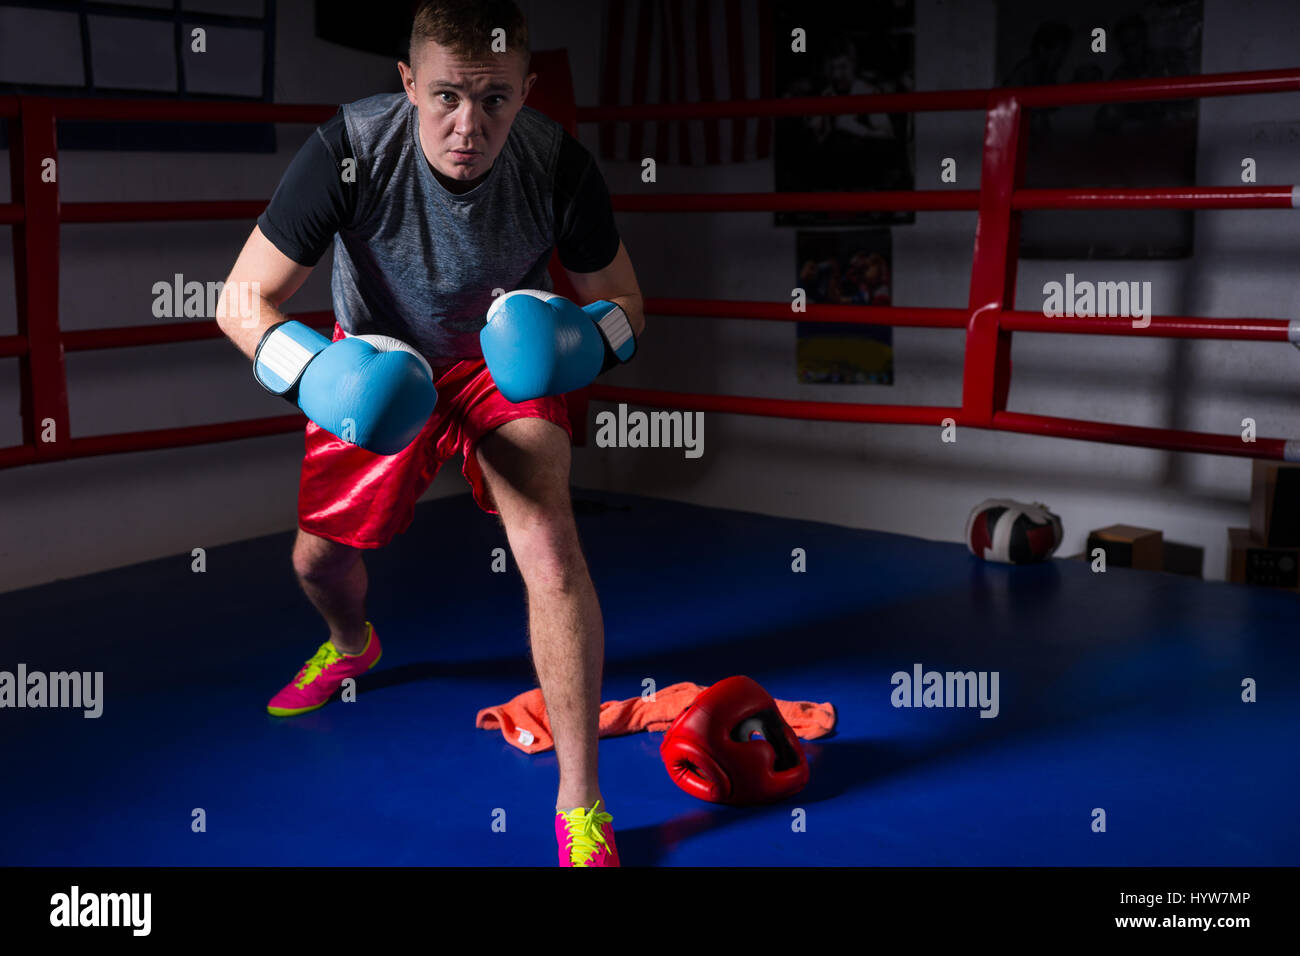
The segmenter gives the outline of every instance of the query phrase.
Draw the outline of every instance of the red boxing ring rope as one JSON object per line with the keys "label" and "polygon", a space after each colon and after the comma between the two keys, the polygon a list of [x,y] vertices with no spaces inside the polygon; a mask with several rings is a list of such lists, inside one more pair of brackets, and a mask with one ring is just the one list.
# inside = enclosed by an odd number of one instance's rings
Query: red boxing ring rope
{"label": "red boxing ring rope", "polygon": [[[625,212],[965,210],[978,211],[970,291],[966,308],[872,307],[812,304],[796,314],[789,303],[648,297],[647,314],[776,321],[811,321],[967,330],[961,407],[844,403],[698,394],[597,385],[573,395],[575,439],[582,442],[588,398],[689,410],[829,421],[965,426],[1150,448],[1267,459],[1300,460],[1300,442],[1268,437],[1245,443],[1241,437],[1034,415],[1007,410],[1012,331],[1300,343],[1300,322],[1285,319],[1152,316],[1148,326],[1135,328],[1128,318],[1050,316],[1013,309],[1020,211],[1037,209],[1212,208],[1292,209],[1300,205],[1300,188],[1293,185],[1120,189],[1022,189],[1026,113],[1036,107],[1300,91],[1300,69],[1019,88],[576,108],[565,53],[534,53],[535,69],[550,82],[537,85],[530,103],[575,132],[575,122],[785,117],[849,113],[983,110],[986,118],[980,189],[841,193],[615,195],[614,208]],[[264,201],[59,203],[57,183],[41,182],[41,160],[57,156],[56,123],[62,119],[322,123],[336,112],[337,106],[49,98],[0,96],[0,118],[9,123],[13,202],[0,205],[0,223],[13,226],[19,334],[0,337],[0,357],[19,358],[23,444],[0,449],[0,467],[128,451],[168,448],[288,432],[302,428],[302,415],[79,438],[70,436],[64,352],[221,338],[215,320],[63,332],[58,324],[59,225],[73,223],[255,219],[265,207]],[[334,314],[327,311],[295,313],[297,319],[328,330]],[[555,257],[550,268],[558,293],[573,294]],[[52,421],[60,441],[40,442],[42,423]]]}

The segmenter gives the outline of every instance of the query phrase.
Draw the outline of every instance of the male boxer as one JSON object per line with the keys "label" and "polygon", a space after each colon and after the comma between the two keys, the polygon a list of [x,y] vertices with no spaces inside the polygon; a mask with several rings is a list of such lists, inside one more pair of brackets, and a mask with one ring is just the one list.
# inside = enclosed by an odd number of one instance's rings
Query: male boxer
{"label": "male boxer", "polygon": [[[365,672],[380,659],[380,641],[363,608],[367,581],[361,550],[382,547],[409,526],[416,502],[445,460],[462,451],[463,472],[481,509],[499,515],[526,586],[532,655],[552,726],[560,772],[555,819],[561,866],[618,866],[613,830],[597,778],[598,719],[603,653],[602,616],[577,535],[569,498],[570,427],[561,395],[631,357],[645,322],[633,267],[616,231],[607,188],[589,153],[556,123],[523,104],[532,85],[526,20],[511,0],[424,0],[415,12],[408,59],[398,64],[405,91],[352,102],[316,131],[295,157],[226,281],[260,283],[259,313],[230,311],[221,328],[251,360],[258,381],[308,414],[293,565],[303,589],[329,626],[330,637],[267,708],[285,717],[322,707],[345,679]],[[332,290],[337,323],[332,343],[279,313],[334,239]],[[547,265],[554,247],[584,307],[552,295]],[[496,30],[504,30],[505,52],[491,51]]]}

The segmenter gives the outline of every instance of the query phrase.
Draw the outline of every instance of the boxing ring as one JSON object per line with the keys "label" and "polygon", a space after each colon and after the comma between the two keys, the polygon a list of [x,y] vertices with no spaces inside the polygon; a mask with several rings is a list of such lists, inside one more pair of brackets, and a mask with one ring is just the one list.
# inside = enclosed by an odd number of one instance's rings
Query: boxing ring
{"label": "boxing ring", "polygon": [[[807,744],[813,779],[795,803],[809,814],[807,832],[792,833],[789,806],[737,809],[703,804],[677,791],[658,760],[658,734],[635,733],[601,742],[601,774],[625,865],[1266,865],[1298,862],[1300,830],[1290,799],[1300,783],[1290,752],[1300,726],[1300,650],[1292,637],[1297,595],[1119,568],[1098,576],[1082,561],[1016,567],[982,564],[960,545],[602,492],[575,491],[577,519],[607,623],[604,700],[638,697],[648,677],[661,686],[748,673],[779,698],[835,703],[840,719],[835,736]],[[321,626],[306,602],[279,599],[295,591],[287,533],[210,549],[208,563],[239,573],[196,575],[174,557],[0,596],[0,616],[24,625],[0,635],[0,661],[46,670],[102,671],[109,693],[102,717],[24,709],[8,712],[10,766],[28,768],[19,787],[0,788],[5,864],[93,865],[533,864],[553,863],[554,753],[529,757],[474,723],[475,713],[532,687],[518,583],[448,554],[447,541],[484,556],[507,542],[465,495],[424,503],[411,530],[368,558],[371,615],[387,641],[384,663],[359,682],[358,700],[283,721],[265,715],[265,699],[299,663]],[[563,58],[536,54],[538,106],[564,124],[854,113],[973,109],[986,113],[981,188],[905,192],[614,196],[617,211],[977,210],[970,294],[965,308],[869,307],[689,299],[647,298],[646,314],[965,329],[962,405],[948,407],[805,401],[597,386],[571,398],[579,422],[591,401],[822,421],[965,426],[1178,451],[1295,460],[1293,442],[1032,415],[1007,409],[1013,331],[1296,342],[1294,319],[1154,316],[1146,329],[1115,318],[1052,318],[1013,307],[1020,212],[1067,208],[1295,208],[1295,186],[1034,190],[1021,188],[1027,111],[1057,105],[1300,91],[1298,70],[1032,88],[578,109]],[[60,119],[324,122],[336,107],[91,101],[0,98],[0,115],[10,121],[14,198],[0,213],[15,229],[19,334],[0,338],[0,355],[20,360],[24,443],[0,450],[3,467],[296,431],[302,416],[80,438],[69,434],[64,352],[218,338],[213,321],[61,332],[57,319],[59,224],[256,218],[263,201],[61,203],[31,158],[54,155]],[[891,676],[914,667],[999,672],[1002,697],[994,720],[967,709],[893,707]],[[430,626],[426,577],[432,567],[457,601]],[[306,816],[349,823],[348,839],[317,840]],[[816,573],[790,575],[792,541],[816,556]],[[1252,676],[1268,687],[1254,705],[1240,702],[1240,682]],[[214,822],[203,836],[187,826],[196,805]],[[488,825],[493,807],[512,814],[506,833]],[[297,313],[294,317],[327,329],[330,313]],[[1104,833],[1091,828],[1097,807],[1112,821]],[[39,441],[45,421],[54,421],[59,441]]]}
{"label": "boxing ring", "polygon": [[[977,210],[978,214],[968,303],[966,309],[810,304],[797,314],[788,303],[647,297],[646,314],[796,322],[804,321],[967,330],[961,407],[804,401],[638,389],[598,384],[570,398],[579,445],[584,439],[587,401],[597,400],[699,411],[862,423],[965,426],[1151,448],[1280,460],[1300,460],[1300,442],[1262,435],[1249,445],[1236,436],[1027,414],[1007,409],[1013,331],[1300,343],[1300,320],[1153,315],[1148,326],[1136,329],[1127,318],[1049,316],[1013,308],[1021,211],[1053,209],[1293,209],[1300,204],[1300,187],[1293,185],[1123,189],[1024,189],[1025,121],[1032,108],[1300,91],[1300,70],[1284,70],[1025,88],[609,107],[575,107],[566,56],[539,52],[533,66],[543,78],[529,102],[576,133],[576,123],[776,118],[837,113],[984,110],[986,117],[980,188],[840,193],[614,195],[616,212]],[[14,227],[18,333],[0,337],[0,355],[20,362],[22,444],[0,449],[0,468],[93,455],[173,447],[290,432],[303,426],[302,415],[77,438],[70,433],[64,352],[220,338],[214,320],[61,332],[58,320],[59,224],[255,219],[266,205],[260,201],[60,203],[57,182],[45,184],[40,158],[57,157],[58,120],[323,123],[336,109],[330,106],[122,101],[0,97],[0,117],[19,127],[10,149],[14,201],[0,206],[0,223]],[[328,334],[333,327],[332,311],[289,313]],[[559,294],[573,294],[555,256],[550,269]],[[54,442],[38,440],[46,422],[53,425]]]}

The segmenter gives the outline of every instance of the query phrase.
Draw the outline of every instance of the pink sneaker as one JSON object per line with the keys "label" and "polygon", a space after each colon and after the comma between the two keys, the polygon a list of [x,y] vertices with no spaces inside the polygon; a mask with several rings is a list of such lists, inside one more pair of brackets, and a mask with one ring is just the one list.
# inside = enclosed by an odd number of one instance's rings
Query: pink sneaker
{"label": "pink sneaker", "polygon": [[556,836],[559,847],[559,866],[564,867],[620,867],[612,821],[612,816],[605,812],[599,812],[600,800],[589,811],[584,808],[576,808],[567,812],[557,811],[555,821]]}
{"label": "pink sneaker", "polygon": [[328,702],[346,678],[359,676],[373,667],[380,659],[383,650],[371,623],[367,621],[367,641],[362,653],[355,655],[342,654],[329,640],[322,644],[314,656],[306,662],[295,678],[272,698],[267,707],[268,713],[274,716],[292,716],[318,709]]}

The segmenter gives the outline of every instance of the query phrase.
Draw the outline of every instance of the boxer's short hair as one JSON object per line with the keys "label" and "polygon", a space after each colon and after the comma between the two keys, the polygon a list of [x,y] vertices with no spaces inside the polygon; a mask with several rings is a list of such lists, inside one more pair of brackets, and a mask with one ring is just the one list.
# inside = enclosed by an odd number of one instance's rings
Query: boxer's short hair
{"label": "boxer's short hair", "polygon": [[422,0],[415,6],[406,60],[410,65],[412,52],[430,40],[450,50],[455,56],[470,59],[485,58],[492,55],[492,31],[504,28],[507,48],[522,55],[526,74],[530,58],[528,27],[523,13],[513,0]]}

